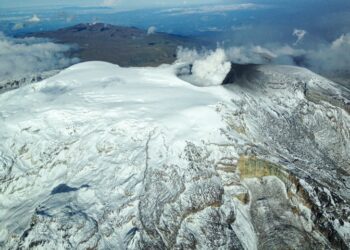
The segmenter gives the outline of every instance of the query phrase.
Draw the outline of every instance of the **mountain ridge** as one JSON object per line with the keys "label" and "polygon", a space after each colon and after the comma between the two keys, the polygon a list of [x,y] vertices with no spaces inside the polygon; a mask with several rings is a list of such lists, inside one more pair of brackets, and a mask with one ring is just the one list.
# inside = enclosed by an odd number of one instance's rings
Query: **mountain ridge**
{"label": "mountain ridge", "polygon": [[[0,125],[2,129],[0,151],[1,166],[0,203],[3,212],[0,216],[0,247],[29,249],[30,247],[80,249],[92,248],[161,249],[269,249],[273,248],[322,249],[347,249],[350,244],[349,202],[350,174],[349,158],[350,136],[350,115],[342,107],[323,100],[325,94],[332,98],[347,99],[347,94],[338,89],[336,84],[307,70],[289,66],[263,65],[245,71],[228,84],[215,86],[199,87],[178,78],[177,73],[182,64],[165,65],[155,68],[124,68],[104,62],[86,62],[75,65],[44,81],[20,88],[0,95]],[[315,98],[308,99],[305,95],[305,83]]]}
{"label": "mountain ridge", "polygon": [[100,23],[90,24],[85,24],[79,24],[66,28],[60,29],[55,31],[39,32],[26,34],[26,36],[49,38],[59,43],[75,44],[79,46],[79,50],[76,55],[83,61],[104,61],[120,65],[125,67],[132,66],[158,66],[164,63],[173,63],[176,59],[176,53],[179,46],[194,48],[204,45],[193,38],[158,32],[150,32],[133,27],[118,26]]}

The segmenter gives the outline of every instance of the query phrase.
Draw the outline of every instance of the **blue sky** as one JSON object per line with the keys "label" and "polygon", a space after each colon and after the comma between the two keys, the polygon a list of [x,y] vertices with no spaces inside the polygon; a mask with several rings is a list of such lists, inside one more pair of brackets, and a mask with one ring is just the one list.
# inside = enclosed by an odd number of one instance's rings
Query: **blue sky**
{"label": "blue sky", "polygon": [[25,8],[32,7],[30,8],[43,7],[49,8],[60,7],[71,7],[75,6],[82,7],[92,7],[105,6],[112,7],[123,10],[127,10],[147,8],[170,7],[176,6],[181,7],[192,5],[209,4],[224,4],[253,3],[260,4],[277,5],[281,6],[286,5],[307,5],[312,4],[316,6],[322,5],[332,7],[339,6],[343,7],[345,6],[350,7],[350,0],[0,0],[0,9],[13,8]]}
{"label": "blue sky", "polygon": [[220,0],[185,0],[181,1],[167,0],[112,0],[49,0],[51,1],[45,0],[0,0],[0,8],[40,7],[43,6],[47,7],[52,6],[77,6],[81,7],[92,6],[109,6],[124,9],[133,9],[159,7],[178,6],[182,6],[200,4],[226,3],[234,1]]}

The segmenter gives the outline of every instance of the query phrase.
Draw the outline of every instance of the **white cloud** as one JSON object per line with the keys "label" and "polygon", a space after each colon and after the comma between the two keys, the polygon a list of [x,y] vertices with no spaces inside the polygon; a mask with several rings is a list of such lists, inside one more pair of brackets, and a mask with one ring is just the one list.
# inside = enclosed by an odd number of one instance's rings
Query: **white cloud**
{"label": "white cloud", "polygon": [[17,23],[13,25],[12,30],[17,31],[15,30],[20,30],[24,28],[24,24],[22,23]]}
{"label": "white cloud", "polygon": [[320,45],[318,49],[308,52],[308,62],[311,68],[318,72],[323,72],[334,75],[341,73],[350,73],[350,33],[343,35],[336,39],[329,45]]}
{"label": "white cloud", "polygon": [[104,0],[101,5],[104,6],[108,7],[113,6],[114,6],[119,3],[119,0]]}
{"label": "white cloud", "polygon": [[293,33],[294,34],[292,35],[297,37],[297,39],[294,44],[294,45],[298,45],[304,38],[307,33],[307,31],[300,29],[294,29]]}
{"label": "white cloud", "polygon": [[235,32],[239,31],[243,31],[247,30],[252,29],[252,26],[250,25],[236,25],[238,26],[232,25],[231,28],[231,30]]}
{"label": "white cloud", "polygon": [[[179,74],[183,79],[192,83],[198,86],[208,86],[221,85],[226,76],[231,68],[231,64],[228,59],[224,50],[219,48],[214,51],[208,51],[200,53],[194,50],[184,49],[180,48],[178,51],[178,58],[177,63],[187,65],[185,68],[181,68]],[[192,65],[191,69],[187,69],[188,65],[191,65]]]}
{"label": "white cloud", "polygon": [[245,3],[243,4],[239,4],[219,5],[211,5],[195,7],[187,8],[174,8],[161,11],[162,13],[166,13],[170,15],[179,15],[200,14],[211,13],[220,12],[224,12],[235,11],[251,9],[257,9],[261,7],[260,5],[249,3]]}
{"label": "white cloud", "polygon": [[[350,33],[342,35],[331,43],[326,43],[319,45],[313,49],[308,50],[304,49],[297,49],[291,45],[269,44],[263,46],[257,45],[234,46],[215,53],[211,52],[198,52],[194,50],[182,49],[178,51],[178,62],[186,62],[189,64],[198,65],[191,70],[196,73],[197,78],[203,78],[208,79],[207,82],[211,83],[217,81],[209,77],[210,74],[217,76],[217,67],[225,68],[225,62],[230,61],[242,64],[247,64],[251,63],[258,64],[264,64],[268,63],[294,65],[306,67],[322,75],[331,76],[350,74]],[[184,74],[186,74],[186,68],[184,68]]]}
{"label": "white cloud", "polygon": [[213,26],[212,27],[202,28],[204,29],[199,29],[200,32],[220,32],[224,31],[223,29]]}
{"label": "white cloud", "polygon": [[35,13],[31,18],[27,20],[28,22],[32,23],[36,23],[41,21],[41,20]]}
{"label": "white cloud", "polygon": [[46,40],[33,38],[16,39],[7,37],[0,32],[0,80],[7,80],[21,78],[30,75],[50,70],[63,68],[79,61],[76,58],[72,59],[66,57],[65,54],[71,50],[71,46],[55,44]]}
{"label": "white cloud", "polygon": [[75,18],[76,17],[72,15],[67,17],[66,17],[65,21],[68,23],[72,22]]}
{"label": "white cloud", "polygon": [[350,46],[350,34],[344,34],[339,37],[339,38],[334,41],[333,40],[332,47],[334,49],[338,49],[342,47]]}
{"label": "white cloud", "polygon": [[155,26],[152,26],[148,28],[147,33],[149,35],[155,34],[157,29],[156,28]]}

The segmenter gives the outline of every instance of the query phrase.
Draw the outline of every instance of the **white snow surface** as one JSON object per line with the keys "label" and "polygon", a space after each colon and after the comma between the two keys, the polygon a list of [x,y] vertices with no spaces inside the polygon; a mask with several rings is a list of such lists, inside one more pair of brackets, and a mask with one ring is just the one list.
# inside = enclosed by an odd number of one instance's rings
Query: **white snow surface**
{"label": "white snow surface", "polygon": [[[112,214],[125,221],[136,214],[137,202],[135,198],[141,195],[143,189],[142,182],[147,166],[146,162],[149,158],[159,165],[174,164],[182,160],[178,157],[183,151],[187,141],[195,142],[208,141],[219,143],[222,139],[219,129],[224,126],[219,114],[215,110],[215,105],[222,100],[228,99],[231,95],[224,88],[198,88],[176,77],[174,66],[164,66],[157,68],[122,68],[116,65],[102,62],[88,62],[75,65],[42,82],[0,95],[1,110],[0,115],[1,139],[0,153],[1,164],[8,165],[16,161],[16,165],[12,170],[11,179],[6,179],[6,167],[1,168],[0,176],[9,183],[5,191],[0,193],[0,241],[6,239],[8,235],[26,228],[30,221],[35,209],[43,203],[52,205],[54,211],[59,212],[61,207],[70,203],[97,220],[109,207],[121,210],[121,214]],[[53,189],[63,184],[79,191],[53,194]],[[57,235],[52,228],[40,229]],[[154,156],[148,154],[147,149],[152,147]],[[112,245],[121,243],[116,239],[110,241]],[[128,226],[124,234],[132,227]],[[123,210],[126,205],[130,208]]]}
{"label": "white snow surface", "polygon": [[[347,132],[329,134],[324,132],[335,122],[326,117],[337,117],[345,124],[350,124],[347,113],[330,105],[316,105],[306,100],[303,93],[305,84],[310,89],[322,90],[335,96],[340,95],[334,84],[309,72],[295,67],[279,66],[261,66],[258,70],[262,76],[245,88],[240,85],[199,87],[182,80],[176,74],[181,64],[165,65],[155,68],[124,68],[104,62],[88,62],[75,65],[46,80],[0,95],[0,248],[77,249],[139,249],[153,243],[149,248],[190,248],[195,241],[197,249],[230,249],[234,246],[255,249],[259,243],[259,233],[254,232],[253,219],[249,217],[250,204],[244,204],[234,198],[245,189],[240,182],[239,173],[235,170],[239,157],[261,147],[277,159],[281,156],[294,158],[288,151],[279,151],[280,145],[287,148],[294,132],[287,128],[285,138],[277,133],[283,126],[289,126],[289,122],[270,128],[270,122],[289,121],[279,118],[294,112],[300,113],[306,125],[313,128],[321,125],[325,127],[315,139],[327,152],[330,141],[339,148],[338,153],[346,163],[348,145]],[[338,230],[343,238],[347,237],[348,224]],[[345,143],[342,148],[336,144],[344,138]],[[220,70],[217,77],[222,78],[224,72]],[[295,142],[305,144],[303,137]],[[323,173],[332,173],[324,166]],[[233,240],[233,230],[238,240]],[[304,171],[311,169],[309,163]],[[314,145],[312,140],[309,147]]]}

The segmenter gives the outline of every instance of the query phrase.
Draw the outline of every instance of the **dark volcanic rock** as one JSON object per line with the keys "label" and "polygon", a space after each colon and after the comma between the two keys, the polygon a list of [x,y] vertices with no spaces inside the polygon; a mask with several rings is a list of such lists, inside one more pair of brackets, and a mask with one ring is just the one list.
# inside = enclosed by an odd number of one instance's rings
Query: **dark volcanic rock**
{"label": "dark volcanic rock", "polygon": [[57,42],[62,43],[77,44],[80,49],[77,55],[82,61],[104,61],[114,63],[123,66],[157,66],[164,63],[172,63],[176,58],[176,51],[179,46],[190,47],[195,47],[200,44],[193,39],[176,35],[172,35],[164,33],[147,34],[147,31],[131,27],[124,27],[98,23],[96,24],[79,24],[75,26],[54,31],[33,33],[29,34],[30,36],[50,38]]}

